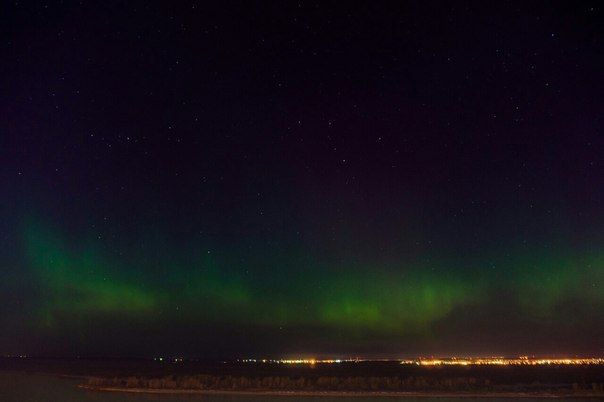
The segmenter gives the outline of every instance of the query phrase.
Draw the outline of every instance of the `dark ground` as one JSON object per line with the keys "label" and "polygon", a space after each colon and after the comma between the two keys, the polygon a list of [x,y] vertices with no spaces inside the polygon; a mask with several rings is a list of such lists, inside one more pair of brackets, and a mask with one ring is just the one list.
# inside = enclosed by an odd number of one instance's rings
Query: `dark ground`
{"label": "dark ground", "polygon": [[[567,366],[432,366],[402,365],[397,362],[349,362],[337,364],[293,365],[202,360],[196,361],[173,362],[146,360],[100,359],[64,359],[0,358],[0,370],[11,370],[52,374],[91,377],[102,380],[106,386],[126,386],[126,379],[142,380],[137,384],[149,384],[149,379],[158,379],[152,387],[171,388],[182,388],[182,379],[203,378],[206,389],[241,389],[239,378],[254,379],[266,389],[284,389],[283,381],[261,381],[268,378],[288,378],[288,382],[304,377],[304,390],[349,390],[351,382],[345,383],[346,379],[354,378],[363,385],[354,385],[354,390],[385,390],[387,379],[395,379],[399,385],[393,385],[397,390],[422,391],[449,390],[453,391],[528,392],[545,392],[581,394],[586,392],[597,395],[604,394],[604,365]],[[170,386],[163,385],[167,382]]]}

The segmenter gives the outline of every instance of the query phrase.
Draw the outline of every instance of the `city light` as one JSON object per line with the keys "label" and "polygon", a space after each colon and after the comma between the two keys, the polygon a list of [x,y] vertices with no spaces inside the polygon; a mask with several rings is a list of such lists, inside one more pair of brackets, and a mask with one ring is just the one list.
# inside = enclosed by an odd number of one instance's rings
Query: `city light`
{"label": "city light", "polygon": [[333,364],[346,363],[371,362],[381,361],[384,362],[397,362],[403,365],[436,366],[457,366],[490,365],[497,366],[512,365],[604,365],[604,358],[585,357],[581,358],[550,358],[521,356],[512,358],[500,357],[469,357],[431,358],[397,359],[361,359],[357,358],[339,359],[318,359],[302,358],[280,359],[260,359],[252,358],[239,360],[240,362],[247,363],[281,364],[298,365]]}
{"label": "city light", "polygon": [[251,358],[247,359],[241,359],[240,361],[244,363],[257,363],[280,364],[289,364],[294,365],[298,364],[302,365],[327,364],[334,364],[348,362],[352,362],[363,361],[358,359],[313,359],[305,358],[283,359],[260,359]]}
{"label": "city light", "polygon": [[604,358],[537,358],[522,356],[515,358],[496,357],[480,358],[447,358],[443,359],[423,358],[401,361],[401,364],[415,364],[423,366],[456,365],[464,366],[475,365],[600,365],[604,364]]}

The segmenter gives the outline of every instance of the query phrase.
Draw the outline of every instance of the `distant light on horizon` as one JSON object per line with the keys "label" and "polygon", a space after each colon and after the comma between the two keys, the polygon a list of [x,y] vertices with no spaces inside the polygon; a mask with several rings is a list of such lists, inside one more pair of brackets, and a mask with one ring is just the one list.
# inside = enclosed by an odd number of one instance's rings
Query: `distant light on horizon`
{"label": "distant light on horizon", "polygon": [[257,359],[253,358],[237,360],[244,363],[282,364],[297,365],[332,364],[363,362],[398,362],[404,365],[435,366],[445,365],[458,366],[483,365],[496,365],[500,366],[505,365],[604,365],[604,357],[562,358],[536,358],[525,356],[513,357],[515,358],[495,357],[470,357],[460,358],[456,357],[444,358],[431,358],[399,359],[361,359],[357,358],[339,359],[312,359],[304,358],[282,359]]}

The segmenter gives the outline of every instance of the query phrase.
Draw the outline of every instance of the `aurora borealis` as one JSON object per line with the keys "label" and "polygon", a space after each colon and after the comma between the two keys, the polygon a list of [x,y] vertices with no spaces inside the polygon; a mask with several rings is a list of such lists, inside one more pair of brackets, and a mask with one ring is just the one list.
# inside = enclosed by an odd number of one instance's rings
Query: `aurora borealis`
{"label": "aurora borealis", "polygon": [[111,3],[106,5],[11,5],[3,20],[3,93],[0,144],[0,274],[0,353],[69,356],[155,356],[159,354],[210,357],[367,356],[571,354],[601,355],[604,347],[604,173],[602,127],[602,52],[602,10],[598,3],[507,6],[393,4],[350,6],[334,3],[210,6],[185,2],[181,4]]}

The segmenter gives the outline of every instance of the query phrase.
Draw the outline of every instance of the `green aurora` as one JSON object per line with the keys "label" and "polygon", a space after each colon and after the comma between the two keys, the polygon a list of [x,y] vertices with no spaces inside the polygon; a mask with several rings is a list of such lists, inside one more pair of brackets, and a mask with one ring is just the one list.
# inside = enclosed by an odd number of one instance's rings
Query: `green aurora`
{"label": "green aurora", "polygon": [[55,356],[148,356],[237,357],[479,355],[604,355],[604,142],[602,114],[604,94],[603,7],[595,2],[549,2],[442,4],[438,2],[281,2],[260,7],[255,3],[111,2],[10,2],[3,9],[0,150],[0,354]]}
{"label": "green aurora", "polygon": [[[229,259],[207,253],[196,254],[186,250],[174,250],[174,256],[166,255],[157,263],[156,274],[149,274],[147,262],[126,265],[114,257],[108,257],[92,243],[69,243],[54,231],[36,224],[29,224],[24,231],[24,250],[42,296],[35,306],[37,312],[29,323],[32,327],[50,329],[90,317],[108,315],[115,321],[132,317],[159,324],[166,319],[181,325],[198,322],[274,328],[291,327],[312,327],[328,333],[334,330],[346,330],[354,336],[393,336],[409,334],[430,334],[434,325],[465,308],[479,309],[493,302],[492,295],[504,291],[512,296],[518,314],[531,319],[555,319],[557,308],[570,300],[601,310],[604,306],[604,294],[597,285],[603,281],[604,269],[602,255],[596,254],[580,258],[569,255],[528,255],[503,268],[508,275],[503,279],[486,269],[448,270],[445,262],[431,264],[432,268],[411,264],[403,266],[396,272],[377,266],[355,266],[351,269],[330,269],[324,265],[290,267],[287,281],[278,275],[257,279],[244,263],[234,267]],[[168,262],[177,254],[192,254],[189,265],[182,262]],[[271,267],[270,272],[278,272],[277,267]]]}

